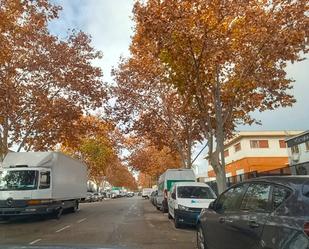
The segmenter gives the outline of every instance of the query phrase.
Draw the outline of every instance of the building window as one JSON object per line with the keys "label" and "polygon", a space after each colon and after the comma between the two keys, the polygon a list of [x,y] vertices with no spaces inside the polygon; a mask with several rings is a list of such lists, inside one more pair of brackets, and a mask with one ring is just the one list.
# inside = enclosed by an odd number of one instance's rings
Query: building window
{"label": "building window", "polygon": [[242,144],[238,143],[234,145],[234,148],[235,152],[242,150],[241,149],[241,145]]}
{"label": "building window", "polygon": [[291,150],[292,154],[299,154],[299,149],[298,145],[295,145],[291,147]]}
{"label": "building window", "polygon": [[280,148],[286,148],[286,144],[285,140],[279,140],[279,144]]}
{"label": "building window", "polygon": [[309,141],[308,141],[306,142],[305,143],[306,151],[309,152]]}
{"label": "building window", "polygon": [[229,150],[228,149],[224,151],[224,157],[228,157],[229,155]]}
{"label": "building window", "polygon": [[268,140],[250,140],[250,147],[253,148],[269,148]]}

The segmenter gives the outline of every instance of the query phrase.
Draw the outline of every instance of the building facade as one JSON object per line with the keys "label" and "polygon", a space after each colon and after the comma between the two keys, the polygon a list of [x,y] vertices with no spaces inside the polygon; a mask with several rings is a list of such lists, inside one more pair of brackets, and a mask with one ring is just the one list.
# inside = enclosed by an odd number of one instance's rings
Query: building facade
{"label": "building facade", "polygon": [[[224,153],[226,165],[226,177],[236,176],[251,172],[260,172],[287,167],[289,164],[289,158],[286,144],[286,140],[301,133],[301,131],[243,131],[237,133],[231,140],[227,141],[226,140]],[[210,164],[209,166],[208,171],[208,177],[215,177],[215,174]]]}
{"label": "building facade", "polygon": [[289,165],[291,166],[293,175],[294,174],[298,174],[307,175],[309,174],[309,130],[306,131],[291,138],[287,139],[288,152],[289,160]]}

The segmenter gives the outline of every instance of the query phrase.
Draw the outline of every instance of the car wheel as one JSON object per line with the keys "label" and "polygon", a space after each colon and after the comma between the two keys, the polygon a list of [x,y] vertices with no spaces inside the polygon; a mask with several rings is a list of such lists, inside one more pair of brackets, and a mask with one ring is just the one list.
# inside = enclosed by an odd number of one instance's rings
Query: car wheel
{"label": "car wheel", "polygon": [[174,224],[175,228],[181,228],[181,225],[179,221],[178,220],[177,216],[175,214],[174,219]]}
{"label": "car wheel", "polygon": [[173,218],[169,212],[168,213],[168,219],[172,219]]}
{"label": "car wheel", "polygon": [[199,223],[197,226],[197,248],[200,249],[207,249],[207,246],[206,245],[204,233],[201,225]]}

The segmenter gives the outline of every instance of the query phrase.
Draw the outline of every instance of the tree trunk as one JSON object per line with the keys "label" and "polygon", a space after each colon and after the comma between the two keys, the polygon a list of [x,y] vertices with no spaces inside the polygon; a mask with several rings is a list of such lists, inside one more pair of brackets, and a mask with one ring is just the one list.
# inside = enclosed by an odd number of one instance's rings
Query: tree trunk
{"label": "tree trunk", "polygon": [[218,159],[220,158],[220,160],[218,160],[218,179],[217,178],[218,190],[220,184],[220,189],[219,193],[223,192],[226,188],[226,178],[225,167],[224,146],[224,141],[225,137],[224,132],[224,126],[223,119],[222,106],[219,76],[219,69],[217,72],[216,84],[214,96],[215,104],[216,128],[216,149],[218,153]]}
{"label": "tree trunk", "polygon": [[219,195],[220,194],[226,190],[226,177],[225,170],[221,170],[223,169],[221,167],[217,168],[219,169],[217,173],[216,171],[216,178],[218,190]]}
{"label": "tree trunk", "polygon": [[4,161],[3,160],[5,156],[8,152],[8,140],[9,126],[9,122],[8,117],[5,117],[3,127],[3,133],[1,137],[1,141],[0,146],[1,144],[0,151],[0,161]]}

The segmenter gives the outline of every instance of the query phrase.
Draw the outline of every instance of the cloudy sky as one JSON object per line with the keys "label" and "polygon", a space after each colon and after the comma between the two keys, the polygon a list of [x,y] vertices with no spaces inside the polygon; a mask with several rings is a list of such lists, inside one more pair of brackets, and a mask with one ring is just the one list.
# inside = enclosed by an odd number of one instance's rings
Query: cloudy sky
{"label": "cloudy sky", "polygon": [[[105,81],[112,82],[110,74],[112,67],[116,67],[120,56],[125,56],[129,55],[128,49],[130,42],[130,37],[133,33],[132,8],[134,0],[54,0],[53,2],[62,6],[63,10],[60,14],[60,18],[52,22],[49,27],[51,32],[62,37],[65,37],[68,29],[82,30],[92,36],[93,45],[97,50],[101,50],[104,55],[103,59],[98,63],[102,68],[104,73]],[[240,130],[305,130],[309,128],[309,60],[307,60],[293,65],[289,65],[287,69],[289,77],[295,80],[293,92],[297,102],[292,108],[279,109],[262,113],[255,113],[254,116],[258,119],[262,121],[262,126],[251,126],[239,127]],[[201,156],[197,163],[200,167],[200,171],[205,170],[205,162]]]}

